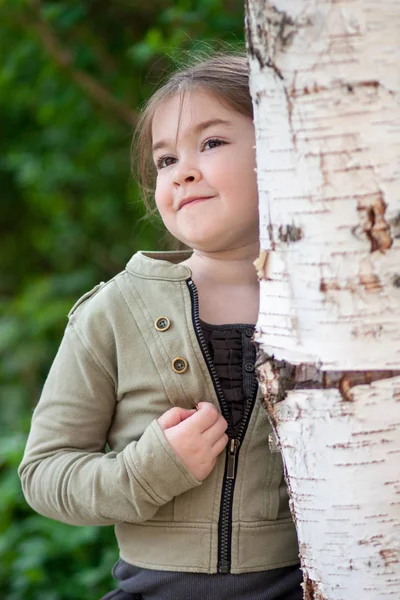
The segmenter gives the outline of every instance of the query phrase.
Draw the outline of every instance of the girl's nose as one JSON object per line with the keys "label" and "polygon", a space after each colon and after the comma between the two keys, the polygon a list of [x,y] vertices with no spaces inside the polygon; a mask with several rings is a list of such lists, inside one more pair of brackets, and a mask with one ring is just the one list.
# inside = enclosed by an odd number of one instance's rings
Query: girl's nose
{"label": "girl's nose", "polygon": [[188,168],[178,164],[174,171],[173,184],[177,187],[187,183],[199,181],[201,178],[201,174],[199,170],[195,168]]}

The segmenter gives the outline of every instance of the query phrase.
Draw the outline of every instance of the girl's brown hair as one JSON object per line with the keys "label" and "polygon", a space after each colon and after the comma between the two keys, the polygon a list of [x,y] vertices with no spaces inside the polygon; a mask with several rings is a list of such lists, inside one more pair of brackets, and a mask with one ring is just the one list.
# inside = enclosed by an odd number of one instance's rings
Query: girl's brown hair
{"label": "girl's brown hair", "polygon": [[133,144],[135,159],[135,167],[144,196],[144,200],[149,209],[149,197],[153,194],[156,172],[152,158],[152,123],[155,112],[163,101],[178,93],[183,94],[199,88],[205,89],[216,96],[219,100],[243,115],[253,118],[253,110],[249,87],[249,69],[246,54],[236,54],[218,53],[206,59],[199,59],[189,67],[182,68],[174,72],[167,80],[148,100],[139,118],[134,137]]}

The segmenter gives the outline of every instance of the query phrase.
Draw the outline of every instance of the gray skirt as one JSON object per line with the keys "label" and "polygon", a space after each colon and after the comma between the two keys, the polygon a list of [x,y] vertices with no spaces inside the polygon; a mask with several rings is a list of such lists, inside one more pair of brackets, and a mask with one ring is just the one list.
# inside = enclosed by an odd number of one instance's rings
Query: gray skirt
{"label": "gray skirt", "polygon": [[113,574],[119,584],[119,588],[110,592],[104,596],[101,600],[303,600],[303,591],[301,585],[303,578],[299,565],[266,571],[238,575],[224,574],[211,575],[196,573],[186,573],[149,570],[133,566],[120,559],[114,567]]}

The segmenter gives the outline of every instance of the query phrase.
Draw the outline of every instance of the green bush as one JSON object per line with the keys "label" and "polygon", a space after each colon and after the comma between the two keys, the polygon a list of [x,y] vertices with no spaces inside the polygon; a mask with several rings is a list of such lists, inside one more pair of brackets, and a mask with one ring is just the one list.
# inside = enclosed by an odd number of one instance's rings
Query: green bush
{"label": "green bush", "polygon": [[161,0],[145,3],[134,0],[58,1],[0,0],[0,226],[0,587],[2,600],[92,600],[100,597],[113,586],[110,570],[118,555],[112,528],[70,527],[38,516],[25,504],[17,474],[33,410],[65,327],[67,311],[79,296],[100,281],[108,279],[122,269],[131,255],[139,248],[158,249],[164,235],[158,223],[147,220],[135,180],[131,180],[129,163],[130,141],[138,108],[174,57],[194,50],[206,41],[217,47],[220,40],[243,43],[243,4],[237,0],[178,0],[172,4]]}

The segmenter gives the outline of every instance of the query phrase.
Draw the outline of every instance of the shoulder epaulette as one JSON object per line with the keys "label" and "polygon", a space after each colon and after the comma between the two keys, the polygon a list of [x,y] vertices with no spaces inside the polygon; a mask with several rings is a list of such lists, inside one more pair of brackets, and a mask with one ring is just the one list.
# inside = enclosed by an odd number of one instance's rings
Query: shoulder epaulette
{"label": "shoulder epaulette", "polygon": [[78,307],[90,298],[96,294],[99,290],[101,288],[105,285],[105,282],[101,282],[98,284],[92,289],[81,296],[75,303],[72,307],[68,314],[68,318],[69,317],[74,314],[74,313]]}

